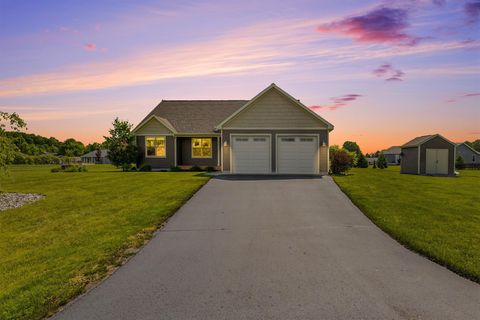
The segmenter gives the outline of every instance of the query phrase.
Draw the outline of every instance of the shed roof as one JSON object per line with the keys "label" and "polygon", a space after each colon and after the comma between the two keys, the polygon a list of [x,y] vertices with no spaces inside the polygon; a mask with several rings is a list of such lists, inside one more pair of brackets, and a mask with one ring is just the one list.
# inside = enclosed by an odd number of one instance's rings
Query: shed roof
{"label": "shed roof", "polygon": [[141,123],[153,116],[155,116],[167,119],[177,132],[186,133],[209,133],[214,132],[215,126],[229,116],[246,104],[250,100],[163,100],[139,123]]}
{"label": "shed roof", "polygon": [[440,137],[442,139],[455,146],[457,145],[439,134],[433,134],[431,135],[420,136],[413,139],[401,146],[401,148],[404,148],[417,147],[430,140],[436,137]]}

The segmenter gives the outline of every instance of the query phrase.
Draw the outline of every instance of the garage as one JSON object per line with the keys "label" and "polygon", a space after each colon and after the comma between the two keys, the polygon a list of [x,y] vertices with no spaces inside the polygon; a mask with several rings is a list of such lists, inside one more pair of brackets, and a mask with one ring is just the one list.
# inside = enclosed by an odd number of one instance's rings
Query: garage
{"label": "garage", "polygon": [[271,173],[271,139],[269,135],[232,135],[231,139],[232,143],[231,149],[232,153],[232,172],[239,174],[266,174]]}
{"label": "garage", "polygon": [[318,151],[319,145],[317,136],[295,136],[287,135],[283,136],[281,135],[277,137],[277,172],[281,174],[318,174]]}

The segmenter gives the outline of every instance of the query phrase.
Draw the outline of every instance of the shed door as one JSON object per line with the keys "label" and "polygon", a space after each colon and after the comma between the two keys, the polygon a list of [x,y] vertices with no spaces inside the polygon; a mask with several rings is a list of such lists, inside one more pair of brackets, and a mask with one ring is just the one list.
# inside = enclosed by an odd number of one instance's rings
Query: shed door
{"label": "shed door", "polygon": [[317,136],[279,136],[277,139],[277,145],[278,165],[277,172],[287,174],[318,174],[318,151],[319,145]]}
{"label": "shed door", "polygon": [[448,149],[426,149],[426,174],[431,174],[435,175],[437,174],[448,175]]}
{"label": "shed door", "polygon": [[264,135],[253,136],[247,135],[244,136],[240,135],[232,135],[231,143],[232,159],[232,172],[242,174],[262,174],[271,173],[270,139],[270,136]]}

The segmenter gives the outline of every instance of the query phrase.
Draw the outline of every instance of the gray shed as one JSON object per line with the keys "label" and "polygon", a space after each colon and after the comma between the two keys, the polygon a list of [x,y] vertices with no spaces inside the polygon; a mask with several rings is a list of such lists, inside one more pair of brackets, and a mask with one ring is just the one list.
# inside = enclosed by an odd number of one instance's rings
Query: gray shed
{"label": "gray shed", "polygon": [[417,137],[414,139],[401,146],[402,154],[401,169],[401,173],[428,175],[449,175],[451,176],[455,174],[455,144],[437,133],[433,135],[429,135]]}

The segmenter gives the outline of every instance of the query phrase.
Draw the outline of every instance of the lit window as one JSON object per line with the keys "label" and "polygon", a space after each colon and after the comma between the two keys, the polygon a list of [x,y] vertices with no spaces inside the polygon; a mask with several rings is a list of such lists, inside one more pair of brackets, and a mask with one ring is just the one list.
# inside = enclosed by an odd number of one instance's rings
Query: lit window
{"label": "lit window", "polygon": [[210,138],[192,138],[192,158],[211,158],[212,156],[212,139]]}
{"label": "lit window", "polygon": [[150,157],[166,157],[166,138],[164,137],[147,137],[146,140],[146,155]]}

